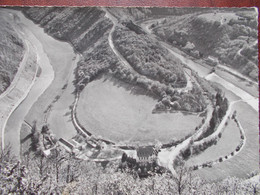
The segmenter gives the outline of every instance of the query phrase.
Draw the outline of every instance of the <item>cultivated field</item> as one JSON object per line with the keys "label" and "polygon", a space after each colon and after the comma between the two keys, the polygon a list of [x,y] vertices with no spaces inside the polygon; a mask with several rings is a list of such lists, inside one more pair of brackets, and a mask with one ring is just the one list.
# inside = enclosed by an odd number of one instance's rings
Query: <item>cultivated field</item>
{"label": "cultivated field", "polygon": [[151,114],[157,101],[147,96],[143,90],[138,87],[134,87],[130,85],[121,82],[108,76],[102,76],[101,78],[90,83],[89,83],[81,93],[77,109],[77,115],[80,123],[89,131],[98,136],[99,135],[110,140],[117,141],[132,142],[142,142],[142,144],[146,144],[157,139],[163,142],[167,142],[173,139],[179,139],[192,132],[194,132],[195,127],[200,124],[201,119],[195,115],[184,115],[181,113],[169,113]]}

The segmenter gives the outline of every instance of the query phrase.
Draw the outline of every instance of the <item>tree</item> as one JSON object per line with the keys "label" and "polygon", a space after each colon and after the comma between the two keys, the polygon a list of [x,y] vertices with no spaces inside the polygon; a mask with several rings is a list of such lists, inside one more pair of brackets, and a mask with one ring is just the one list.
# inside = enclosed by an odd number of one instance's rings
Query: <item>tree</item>
{"label": "tree", "polygon": [[177,175],[173,177],[174,185],[176,190],[179,195],[184,194],[191,194],[192,186],[192,179],[191,168],[186,167],[184,161],[181,160],[180,162],[180,166],[179,166],[176,168],[175,169]]}
{"label": "tree", "polygon": [[40,135],[37,129],[36,121],[34,121],[33,124],[31,131],[32,133],[31,139],[30,150],[34,152],[38,152],[39,150],[40,145],[39,142],[39,137]]}

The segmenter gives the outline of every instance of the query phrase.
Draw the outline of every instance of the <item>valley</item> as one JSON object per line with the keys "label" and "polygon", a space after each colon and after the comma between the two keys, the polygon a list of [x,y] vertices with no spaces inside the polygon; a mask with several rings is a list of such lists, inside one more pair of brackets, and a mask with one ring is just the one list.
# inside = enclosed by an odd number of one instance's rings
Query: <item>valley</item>
{"label": "valley", "polygon": [[[53,159],[58,151],[69,156],[64,164],[71,161],[103,163],[109,165],[113,163],[123,170],[125,166],[140,176],[149,176],[162,172],[177,177],[181,167],[185,167],[207,182],[220,182],[230,177],[245,179],[248,175],[258,170],[258,132],[258,112],[259,108],[258,91],[256,43],[254,18],[255,14],[253,10],[209,10],[200,8],[196,9],[169,9],[162,13],[162,8],[128,8],[68,8],[64,7],[32,8],[27,7],[20,10],[1,9],[0,14],[7,17],[15,30],[23,41],[23,57],[17,58],[20,63],[18,70],[8,88],[0,95],[1,117],[1,138],[2,148],[11,146],[14,154],[20,159],[34,155]],[[144,166],[138,156],[142,149],[148,151],[151,146],[156,154],[154,163],[159,170],[149,168],[153,174],[147,171],[150,161]],[[233,29],[247,28],[238,35]],[[228,58],[222,54],[229,51]]]}

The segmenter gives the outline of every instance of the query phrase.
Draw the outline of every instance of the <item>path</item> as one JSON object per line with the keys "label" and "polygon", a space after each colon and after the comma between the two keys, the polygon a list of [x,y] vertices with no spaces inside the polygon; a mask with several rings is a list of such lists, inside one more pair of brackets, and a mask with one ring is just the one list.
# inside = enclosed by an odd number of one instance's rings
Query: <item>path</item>
{"label": "path", "polygon": [[[197,63],[192,60],[188,59],[175,51],[174,51],[172,47],[166,43],[158,40],[162,46],[163,46],[172,54],[177,58],[184,64],[185,64],[193,70],[198,73],[199,76],[203,78],[204,77],[208,80],[221,84],[223,87],[237,95],[244,101],[252,107],[258,112],[258,98],[252,96],[243,90],[235,86],[229,82],[215,74],[216,73],[209,74],[210,70],[210,68],[208,68]],[[158,155],[159,162],[161,166],[167,167],[171,171],[173,175],[177,175],[173,167],[173,163],[176,158],[180,153],[180,152],[188,147],[191,141],[191,140],[195,140],[200,135],[203,133],[203,128],[200,128],[194,135],[184,141],[180,144],[169,149],[163,149]],[[234,103],[231,103],[227,112],[220,124],[215,134],[214,135],[218,132],[222,130],[223,126],[228,118],[229,114],[230,116],[231,109]],[[150,34],[151,32],[144,28],[144,30],[154,38],[157,39],[153,34]],[[208,116],[207,119],[211,119]],[[202,140],[203,143],[206,140]],[[209,123],[205,123],[203,124],[207,124]]]}
{"label": "path", "polygon": [[[115,54],[120,60],[126,68],[130,69],[134,74],[138,74],[141,77],[145,77],[145,79],[150,80],[152,81],[150,82],[155,82],[158,84],[156,85],[161,85],[166,86],[166,85],[161,83],[158,81],[152,80],[142,75],[135,71],[131,65],[128,62],[121,54],[116,48],[113,42],[112,36],[116,26],[120,26],[122,24],[119,24],[116,18],[105,9],[107,8],[102,8],[106,13],[105,17],[106,17],[112,21],[113,22],[113,26],[109,34],[108,40],[111,48]],[[185,76],[187,80],[187,85],[183,88],[178,88],[179,93],[180,92],[183,91],[187,91],[192,90],[192,84],[190,76],[187,72],[188,71],[184,71]]]}
{"label": "path", "polygon": [[[223,162],[232,158],[241,152],[244,147],[246,142],[246,137],[244,128],[242,126],[238,120],[237,118],[236,121],[238,127],[240,131],[241,137],[243,136],[243,140],[242,138],[239,145],[240,147],[241,148],[237,151],[236,149],[232,152],[228,154],[225,156],[219,156],[219,158],[215,160],[214,160],[211,162],[205,162],[202,164],[198,165],[197,164],[198,169],[200,169],[204,168],[203,164],[207,164],[208,165],[204,167],[208,167],[209,163],[210,165],[210,166],[218,164]],[[220,162],[220,158],[222,159]],[[195,167],[194,165],[193,167]]]}
{"label": "path", "polygon": [[[203,133],[204,127],[201,127],[197,132],[190,137],[188,138],[178,145],[170,148],[171,149],[164,149],[158,154],[159,162],[160,165],[166,167],[171,171],[173,175],[176,175],[176,173],[173,167],[174,160],[176,159],[179,154],[190,146],[191,146],[192,141],[197,139],[200,136],[197,136]],[[216,131],[211,135],[199,141],[193,143],[193,144],[198,145],[200,145],[212,139],[220,133],[223,129],[227,120],[230,115],[232,110],[232,106],[233,106],[235,102],[231,102],[233,103],[230,103],[229,107],[226,113],[218,127]],[[205,122],[204,125],[206,124],[207,125]]]}
{"label": "path", "polygon": [[248,93],[241,89],[237,87],[231,83],[220,77],[216,74],[215,73],[211,73],[205,77],[206,79],[212,82],[215,82],[220,84],[225,88],[235,94],[239,97],[245,102],[250,105],[253,109],[258,112],[258,105],[259,101],[257,97],[254,97]]}

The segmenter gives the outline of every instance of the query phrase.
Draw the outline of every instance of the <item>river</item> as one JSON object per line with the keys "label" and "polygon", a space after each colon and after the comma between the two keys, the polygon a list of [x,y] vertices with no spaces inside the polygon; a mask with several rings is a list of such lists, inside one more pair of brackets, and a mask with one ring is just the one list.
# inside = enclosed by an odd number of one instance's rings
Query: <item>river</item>
{"label": "river", "polygon": [[[46,34],[42,28],[35,24],[30,20],[25,17],[20,11],[12,10],[5,10],[20,17],[18,21],[20,27],[21,26],[24,32],[26,38],[35,48],[37,55],[37,60],[38,64],[41,69],[41,74],[35,81],[31,89],[24,100],[22,102],[14,111],[10,116],[7,122],[5,130],[5,144],[10,143],[14,154],[19,157],[20,155],[20,130],[25,118],[29,118],[41,120],[41,118],[43,115],[43,110],[45,106],[45,101],[47,103],[52,101],[56,94],[50,90],[54,90],[57,94],[57,88],[61,89],[64,84],[63,82],[66,78],[66,76],[62,75],[62,78],[57,70],[60,69],[61,63],[67,72],[74,72],[66,68],[72,66],[72,60],[75,55],[72,47],[68,43],[59,41]],[[58,78],[60,82],[57,81],[57,76]],[[57,83],[61,85],[57,86]]]}

